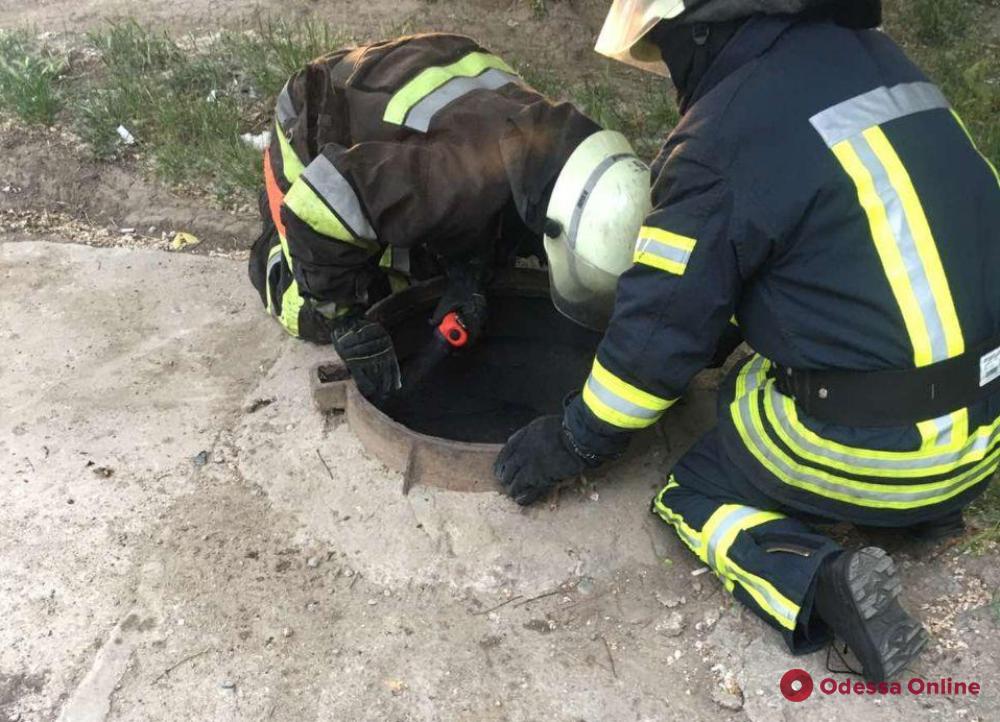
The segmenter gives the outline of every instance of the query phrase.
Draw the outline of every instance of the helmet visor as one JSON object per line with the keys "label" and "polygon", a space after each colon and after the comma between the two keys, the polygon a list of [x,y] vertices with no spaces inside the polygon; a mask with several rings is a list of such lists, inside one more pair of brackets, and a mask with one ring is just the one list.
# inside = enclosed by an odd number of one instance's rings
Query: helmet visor
{"label": "helmet visor", "polygon": [[[614,0],[594,48],[598,53],[612,58],[629,62],[628,58],[632,58],[632,48],[661,20],[675,18],[685,10],[684,0]],[[653,61],[659,58],[642,57],[649,54],[645,48],[639,48],[640,54],[632,61]]]}
{"label": "helmet visor", "polygon": [[544,242],[547,255],[551,296],[557,310],[572,321],[593,330],[602,331],[607,327],[614,307],[618,276],[595,266],[579,255],[568,245],[566,235],[561,233],[557,238],[545,237]]}

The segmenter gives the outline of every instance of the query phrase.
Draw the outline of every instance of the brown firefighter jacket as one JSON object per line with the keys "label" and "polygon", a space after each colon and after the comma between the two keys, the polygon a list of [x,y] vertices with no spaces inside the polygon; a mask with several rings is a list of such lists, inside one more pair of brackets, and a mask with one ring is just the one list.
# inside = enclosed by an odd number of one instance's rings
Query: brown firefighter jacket
{"label": "brown firefighter jacket", "polygon": [[252,253],[250,275],[264,302],[290,334],[323,341],[317,309],[326,319],[370,304],[389,293],[390,278],[425,277],[462,262],[492,265],[512,239],[532,239],[538,249],[549,194],[562,165],[578,144],[600,128],[569,104],[554,104],[527,85],[506,63],[465,36],[428,33],[337,51],[315,60],[292,76],[278,96],[274,137],[265,155],[266,200],[261,200],[266,229]]}

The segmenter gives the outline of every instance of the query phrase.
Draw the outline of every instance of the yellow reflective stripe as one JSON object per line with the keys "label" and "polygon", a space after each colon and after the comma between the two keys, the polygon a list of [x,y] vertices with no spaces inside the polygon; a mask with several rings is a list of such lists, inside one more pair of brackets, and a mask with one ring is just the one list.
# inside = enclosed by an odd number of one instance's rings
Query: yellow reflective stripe
{"label": "yellow reflective stripe", "polygon": [[995,165],[980,151],[971,134],[964,122],[955,110],[951,108],[951,113],[964,132],[972,146],[981,157],[993,173],[996,178],[999,186],[1000,184],[1000,173]]}
{"label": "yellow reflective stripe", "polygon": [[372,240],[357,238],[350,232],[313,189],[303,179],[299,179],[291,187],[284,200],[284,205],[319,234],[333,238],[372,252],[380,250],[378,243]]}
{"label": "yellow reflective stripe", "polygon": [[648,226],[643,226],[640,230],[633,256],[633,262],[645,265],[677,275],[682,275],[686,269],[690,256],[696,245],[696,239],[671,232],[664,229]]}
{"label": "yellow reflective stripe", "polygon": [[[917,451],[894,452],[850,447],[821,437],[801,422],[794,401],[772,390],[764,396],[765,412],[771,427],[782,441],[795,455],[818,464],[853,474],[903,478],[908,477],[921,478],[948,473],[969,464],[982,461],[990,450],[989,445],[982,442],[993,436],[1000,425],[1000,417],[990,426],[979,427],[974,434],[965,437],[964,452],[952,462],[934,465],[890,468],[876,465],[877,461],[894,462],[916,461],[941,455],[942,448],[924,447]],[[817,445],[836,453],[855,457],[858,461],[850,463],[843,462],[810,452],[786,431],[778,419],[774,405],[776,399],[781,403],[785,414],[799,435]],[[865,465],[866,460],[873,465]]]}
{"label": "yellow reflective stripe", "polygon": [[[728,557],[729,550],[740,532],[766,523],[784,518],[781,514],[736,504],[726,504],[718,508],[704,525],[701,535],[701,559],[712,568],[721,580],[739,583],[764,611],[786,628],[794,630],[800,607],[781,593],[768,581],[743,569]],[[732,589],[732,583],[726,583],[727,588]]]}
{"label": "yellow reflective stripe", "polygon": [[[761,577],[750,573],[734,563],[730,563],[728,571],[730,578],[740,583],[741,587],[756,601],[759,606],[782,626],[790,630],[795,630],[801,608],[779,592],[771,583]],[[731,585],[727,584],[731,591]]]}
{"label": "yellow reflective stripe", "polygon": [[690,527],[680,514],[676,513],[663,502],[663,496],[667,491],[680,486],[672,476],[666,485],[656,496],[654,502],[654,508],[659,516],[666,522],[674,527],[682,541],[687,545],[692,552],[701,558],[701,539],[700,534]]}
{"label": "yellow reflective stripe", "polygon": [[914,348],[914,360],[917,367],[930,364],[933,358],[930,340],[916,296],[910,283],[905,264],[893,234],[886,210],[875,186],[874,179],[853,148],[848,139],[839,143],[831,149],[855,184],[861,205],[867,215],[873,239],[895,298],[901,310],[908,335]]}
{"label": "yellow reflective stripe", "polygon": [[299,337],[299,313],[304,303],[304,299],[299,295],[298,290],[297,281],[293,280],[282,296],[282,311],[280,319],[281,324],[289,334],[297,338]]}
{"label": "yellow reflective stripe", "polygon": [[906,219],[915,242],[922,266],[930,285],[935,305],[943,327],[949,358],[962,354],[966,350],[953,299],[936,245],[924,211],[910,177],[898,155],[881,129],[876,126],[865,131],[863,135],[887,171],[891,183],[902,201]]}
{"label": "yellow reflective stripe", "polygon": [[402,125],[408,112],[426,96],[455,77],[474,77],[491,68],[502,70],[516,75],[515,71],[501,59],[491,54],[483,52],[472,52],[451,65],[426,68],[396,92],[387,105],[383,120],[387,122]]}
{"label": "yellow reflective stripe", "polygon": [[605,369],[595,357],[591,374],[583,388],[583,400],[588,409],[603,421],[620,428],[633,429],[645,428],[656,422],[667,408],[677,401],[664,399],[644,391],[626,382]]}
{"label": "yellow reflective stripe", "polygon": [[[731,403],[730,412],[734,425],[744,444],[758,462],[783,483],[806,490],[819,496],[835,499],[859,506],[906,509],[927,506],[943,502],[965,491],[993,473],[1000,455],[1000,446],[988,455],[981,464],[953,478],[933,483],[909,485],[894,485],[863,482],[837,477],[821,469],[804,467],[790,457],[768,437],[761,419],[757,402],[757,395],[768,390],[773,384],[773,380],[742,398],[738,397]],[[794,472],[801,471],[801,476],[792,476],[772,461],[772,454]],[[921,494],[919,499],[892,498],[909,494]],[[742,407],[745,403],[748,407],[749,419],[744,419]],[[765,445],[766,449],[759,448],[754,435]],[[823,485],[807,480],[806,475],[824,483]],[[751,363],[740,374],[748,374]],[[938,489],[940,494],[931,494]]]}
{"label": "yellow reflective stripe", "polygon": [[275,132],[278,138],[281,152],[283,170],[283,174],[288,183],[294,183],[305,169],[305,167],[292,147],[281,128],[280,124],[276,123]]}

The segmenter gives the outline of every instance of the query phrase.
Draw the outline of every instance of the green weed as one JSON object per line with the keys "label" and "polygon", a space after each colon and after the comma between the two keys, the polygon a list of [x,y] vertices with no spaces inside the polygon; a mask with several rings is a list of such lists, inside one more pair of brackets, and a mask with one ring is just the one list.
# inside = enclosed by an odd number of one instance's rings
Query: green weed
{"label": "green weed", "polygon": [[59,79],[66,69],[65,61],[41,49],[27,31],[0,31],[0,109],[14,114],[29,123],[53,124],[63,104],[58,85]]}

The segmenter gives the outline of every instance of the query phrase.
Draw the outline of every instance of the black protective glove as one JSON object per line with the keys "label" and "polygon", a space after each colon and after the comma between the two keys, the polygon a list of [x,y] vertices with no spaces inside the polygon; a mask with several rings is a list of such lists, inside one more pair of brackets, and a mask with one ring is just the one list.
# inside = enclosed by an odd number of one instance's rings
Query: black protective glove
{"label": "black protective glove", "polygon": [[448,280],[448,285],[444,295],[439,302],[431,318],[432,325],[437,326],[448,313],[456,311],[462,325],[468,333],[470,342],[475,342],[482,333],[487,320],[487,305],[485,290],[492,269],[483,260],[475,259],[467,261],[452,261],[446,264],[445,273]]}
{"label": "black protective glove", "polygon": [[336,322],[332,329],[332,343],[346,365],[361,394],[367,398],[377,401],[384,399],[401,386],[400,370],[391,339],[386,330],[379,324],[359,316],[349,316]]}
{"label": "black protective glove", "polygon": [[542,498],[561,481],[580,475],[585,469],[597,467],[602,459],[587,455],[577,448],[570,435],[563,425],[563,416],[550,415],[536,419],[513,435],[501,451],[494,465],[494,473],[508,495],[521,505],[528,505]]}

